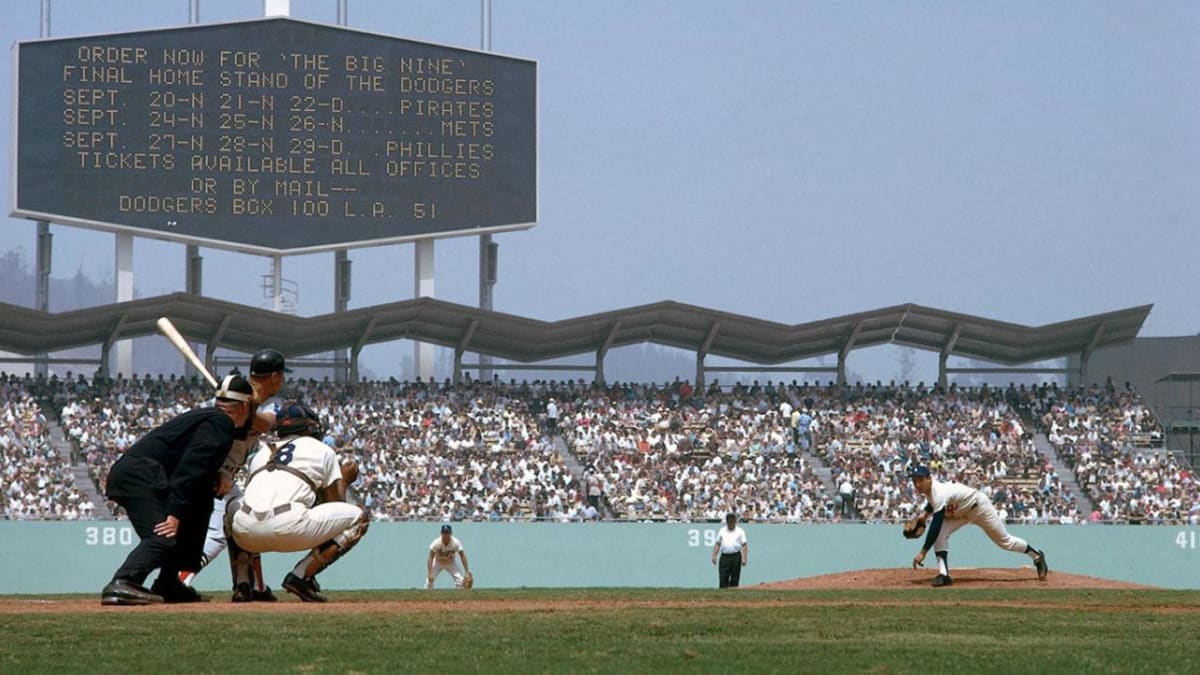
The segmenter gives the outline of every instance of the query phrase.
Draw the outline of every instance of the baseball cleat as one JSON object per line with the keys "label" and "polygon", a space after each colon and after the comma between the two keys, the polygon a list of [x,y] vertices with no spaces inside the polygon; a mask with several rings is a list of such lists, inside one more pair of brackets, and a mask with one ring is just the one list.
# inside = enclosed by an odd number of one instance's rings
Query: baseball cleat
{"label": "baseball cleat", "polygon": [[164,598],[151,592],[143,587],[128,580],[119,579],[111,581],[101,592],[101,604],[107,606],[135,606],[164,603]]}
{"label": "baseball cleat", "polygon": [[233,594],[231,598],[231,602],[236,603],[243,603],[253,601],[253,596],[250,585],[247,583],[239,583],[234,589]]}
{"label": "baseball cleat", "polygon": [[1048,567],[1046,561],[1044,552],[1040,551],[1037,551],[1034,560],[1039,580],[1045,580],[1048,573]]}
{"label": "baseball cleat", "polygon": [[322,603],[327,602],[327,598],[319,592],[319,586],[315,585],[315,580],[306,580],[297,576],[292,573],[288,573],[285,577],[282,586],[286,591],[295,595],[305,602],[317,602]]}
{"label": "baseball cleat", "polygon": [[[263,590],[251,589],[251,597],[252,601],[261,602],[276,602],[277,600],[270,588],[264,586]],[[316,586],[315,579],[313,585],[319,592],[319,586]]]}
{"label": "baseball cleat", "polygon": [[160,575],[151,588],[152,592],[162,596],[163,600],[169,604],[208,602],[209,598],[201,594],[193,588],[183,585],[173,574],[171,579],[164,579],[164,575]]}
{"label": "baseball cleat", "polygon": [[951,578],[947,575],[942,574],[938,574],[933,580],[931,585],[934,587],[940,587],[949,586],[953,583]]}

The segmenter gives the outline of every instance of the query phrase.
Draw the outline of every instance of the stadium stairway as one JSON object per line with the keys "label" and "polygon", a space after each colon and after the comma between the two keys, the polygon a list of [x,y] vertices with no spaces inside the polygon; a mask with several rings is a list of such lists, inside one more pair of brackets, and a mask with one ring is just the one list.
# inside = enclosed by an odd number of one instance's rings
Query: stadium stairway
{"label": "stadium stairway", "polygon": [[57,422],[51,419],[47,419],[47,426],[54,449],[62,457],[69,458],[71,462],[73,478],[78,489],[94,506],[93,517],[97,519],[112,519],[113,515],[109,508],[107,499],[99,494],[97,487],[91,477],[87,464],[74,456],[72,444],[66,439],[62,429]]}
{"label": "stadium stairway", "polygon": [[809,450],[805,450],[801,449],[799,454],[812,468],[814,474],[821,482],[830,497],[837,494],[837,487],[834,483],[832,476],[832,470],[825,461],[814,454]]}
{"label": "stadium stairway", "polygon": [[[555,435],[554,440],[554,446],[562,458],[564,467],[569,471],[581,488],[586,489],[585,474],[585,468],[570,451],[562,436]],[[607,494],[600,499],[600,517],[605,520],[611,520],[615,518],[614,514],[608,502]]]}
{"label": "stadium stairway", "polygon": [[1036,448],[1049,458],[1062,485],[1070,494],[1075,496],[1077,505],[1080,511],[1085,518],[1096,508],[1090,497],[1082,488],[1077,481],[1074,473],[1061,458],[1044,433],[1038,431],[1033,434],[1033,440]]}

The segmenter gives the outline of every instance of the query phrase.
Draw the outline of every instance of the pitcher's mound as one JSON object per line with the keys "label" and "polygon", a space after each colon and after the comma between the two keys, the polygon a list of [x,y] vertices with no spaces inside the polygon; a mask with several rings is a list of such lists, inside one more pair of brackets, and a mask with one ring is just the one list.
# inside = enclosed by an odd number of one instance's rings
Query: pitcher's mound
{"label": "pitcher's mound", "polygon": [[[963,568],[952,570],[953,587],[984,589],[988,588],[1031,589],[1039,588],[1060,589],[1145,589],[1154,587],[1051,570],[1046,580],[1038,580],[1032,567],[1017,568]],[[809,589],[824,590],[928,588],[937,570],[914,570],[903,568],[887,569],[868,569],[761,584],[754,588],[777,589]]]}

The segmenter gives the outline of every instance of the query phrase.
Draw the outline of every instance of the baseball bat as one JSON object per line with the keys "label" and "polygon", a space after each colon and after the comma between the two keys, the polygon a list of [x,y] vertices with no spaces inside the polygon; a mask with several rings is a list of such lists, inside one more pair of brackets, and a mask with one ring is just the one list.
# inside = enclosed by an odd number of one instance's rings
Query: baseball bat
{"label": "baseball bat", "polygon": [[198,370],[214,389],[219,388],[219,383],[209,371],[171,321],[166,317],[159,317],[156,323],[157,328],[186,359]]}

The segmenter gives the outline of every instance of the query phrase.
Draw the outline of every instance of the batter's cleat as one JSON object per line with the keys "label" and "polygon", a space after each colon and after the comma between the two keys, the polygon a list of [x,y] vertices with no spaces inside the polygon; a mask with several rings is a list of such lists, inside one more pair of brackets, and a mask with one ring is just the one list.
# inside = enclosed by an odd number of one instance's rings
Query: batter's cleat
{"label": "batter's cleat", "polygon": [[1034,562],[1039,580],[1045,580],[1048,573],[1048,568],[1044,552],[1040,551],[1036,551],[1036,554],[1034,558]]}
{"label": "batter's cleat", "polygon": [[295,595],[305,602],[317,602],[322,603],[327,602],[327,598],[319,592],[319,586],[315,585],[315,580],[306,580],[299,577],[292,573],[288,573],[283,582],[282,586],[286,591]]}
{"label": "batter's cleat", "polygon": [[208,597],[202,595],[193,588],[186,586],[179,582],[177,577],[166,580],[161,574],[151,588],[152,592],[161,595],[164,601],[169,604],[196,603],[209,601]]}
{"label": "batter's cleat", "polygon": [[250,584],[246,583],[239,583],[235,588],[230,602],[237,603],[253,602],[253,596]]}
{"label": "batter's cleat", "polygon": [[101,604],[107,606],[138,606],[164,603],[164,597],[153,593],[141,586],[130,581],[122,579],[112,580],[101,592]]}
{"label": "batter's cleat", "polygon": [[[270,588],[264,586],[263,590],[251,589],[251,597],[254,602],[276,602],[277,600]],[[314,585],[319,591],[319,587],[316,587],[314,579]]]}
{"label": "batter's cleat", "polygon": [[180,571],[178,574],[179,581],[184,585],[190,587],[196,575],[196,572],[184,571]]}
{"label": "batter's cleat", "polygon": [[952,579],[947,575],[942,574],[938,574],[933,580],[931,585],[934,587],[940,587],[949,586],[953,584]]}

